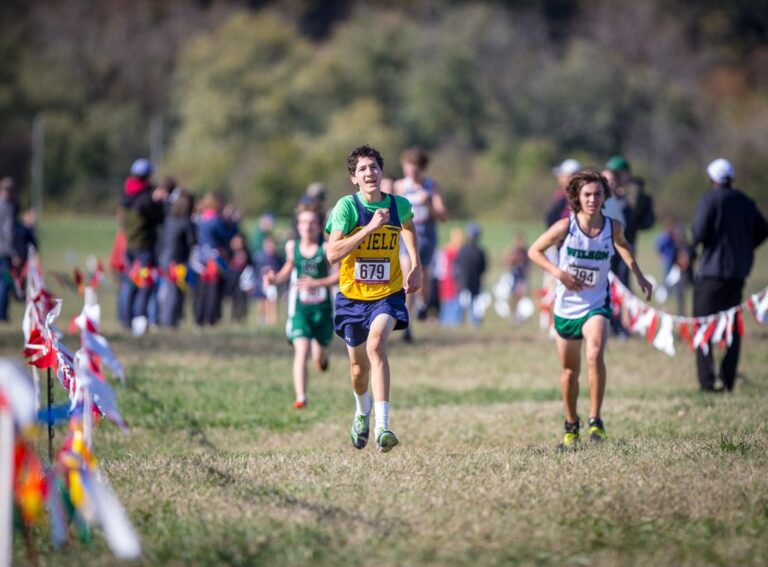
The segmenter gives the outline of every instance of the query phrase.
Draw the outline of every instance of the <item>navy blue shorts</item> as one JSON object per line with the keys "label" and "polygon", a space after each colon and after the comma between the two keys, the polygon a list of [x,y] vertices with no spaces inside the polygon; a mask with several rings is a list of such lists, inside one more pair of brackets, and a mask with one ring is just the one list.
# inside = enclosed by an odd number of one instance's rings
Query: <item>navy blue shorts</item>
{"label": "navy blue shorts", "polygon": [[361,345],[367,341],[371,323],[379,314],[386,314],[391,316],[397,321],[394,330],[401,330],[407,328],[409,324],[409,318],[405,300],[405,291],[401,290],[393,294],[378,300],[368,301],[349,299],[340,292],[336,295],[334,326],[336,334],[342,338],[347,345],[354,347]]}

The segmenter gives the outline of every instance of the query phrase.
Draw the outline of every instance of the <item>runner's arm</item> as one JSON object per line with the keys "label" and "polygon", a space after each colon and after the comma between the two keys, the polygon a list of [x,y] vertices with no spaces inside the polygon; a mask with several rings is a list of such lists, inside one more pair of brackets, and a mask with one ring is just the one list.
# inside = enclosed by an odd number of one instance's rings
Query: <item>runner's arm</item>
{"label": "runner's arm", "polygon": [[553,224],[541,235],[533,242],[528,251],[528,255],[529,259],[540,267],[554,276],[559,280],[564,272],[559,267],[548,260],[545,254],[546,250],[556,245],[564,239],[567,234],[569,219],[561,219]]}
{"label": "runner's arm", "polygon": [[573,274],[563,270],[548,260],[545,254],[545,251],[563,241],[568,233],[569,219],[565,218],[558,221],[552,225],[540,236],[533,242],[528,251],[528,256],[530,260],[562,282],[565,287],[572,291],[580,291],[584,288],[584,284],[575,278]]}
{"label": "runner's arm", "polygon": [[613,239],[615,248],[625,263],[634,274],[641,288],[646,296],[646,300],[650,300],[653,288],[652,285],[644,276],[633,254],[625,237],[623,227],[620,222],[611,219],[613,231]]}
{"label": "runner's arm", "polygon": [[331,231],[326,252],[327,259],[331,264],[335,264],[348,255],[354,250],[373,232],[386,223],[389,219],[389,209],[381,208],[374,212],[371,220],[367,225],[357,232],[346,237],[343,235],[341,230],[333,230]]}
{"label": "runner's arm", "polygon": [[418,251],[417,239],[413,222],[414,221],[410,220],[402,225],[401,237],[402,241],[406,248],[411,262],[411,269],[405,278],[404,287],[407,293],[414,293],[420,289],[422,285],[422,268]]}
{"label": "runner's arm", "polygon": [[[303,277],[298,281],[307,288],[312,289],[310,288],[326,287],[333,286],[339,282],[339,263],[332,264],[326,260],[329,266],[329,272],[328,276],[321,278],[315,278]],[[327,242],[323,246],[323,250],[327,251]]]}
{"label": "runner's arm", "polygon": [[436,182],[433,187],[433,191],[431,199],[429,199],[428,204],[430,212],[433,218],[441,222],[444,222],[448,220],[447,208],[444,201],[441,188]]}
{"label": "runner's arm", "polygon": [[294,254],[295,240],[290,240],[286,243],[285,248],[286,260],[280,270],[276,273],[271,269],[264,274],[264,282],[268,285],[279,285],[287,281],[294,266]]}

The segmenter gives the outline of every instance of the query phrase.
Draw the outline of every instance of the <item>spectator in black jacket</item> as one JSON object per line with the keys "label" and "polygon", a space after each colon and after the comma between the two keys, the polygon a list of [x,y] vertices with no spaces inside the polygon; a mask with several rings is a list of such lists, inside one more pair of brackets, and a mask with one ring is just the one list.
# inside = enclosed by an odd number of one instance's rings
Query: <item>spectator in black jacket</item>
{"label": "spectator in black jacket", "polygon": [[[717,159],[708,165],[707,173],[714,186],[701,199],[698,206],[693,227],[693,247],[701,246],[701,253],[694,283],[694,317],[707,316],[741,304],[744,283],[751,270],[754,260],[754,250],[768,237],[768,224],[753,200],[733,187],[734,169],[726,159]],[[721,379],[726,390],[731,391],[735,384],[740,346],[740,335],[734,330],[732,344],[728,347],[720,367],[719,376],[715,375],[711,345],[696,351],[698,379],[702,391],[715,392],[723,390],[715,385],[716,377]]]}
{"label": "spectator in black jacket", "polygon": [[162,202],[167,195],[162,189],[155,191],[150,181],[153,170],[151,163],[145,159],[138,159],[131,166],[130,175],[125,182],[121,205],[122,224],[126,238],[126,265],[129,272],[121,284],[119,312],[122,325],[127,328],[131,328],[135,335],[143,335],[149,323],[148,316],[149,299],[154,285],[151,270],[157,266],[156,253],[157,232],[164,219],[164,208]]}
{"label": "spectator in black jacket", "polygon": [[[636,253],[636,244],[638,232],[652,227],[655,223],[655,217],[653,201],[652,197],[645,192],[645,183],[643,179],[631,175],[630,163],[623,156],[615,155],[608,160],[605,168],[613,171],[616,176],[617,185],[615,189],[617,195],[624,203],[625,224],[624,229],[626,239],[633,253]],[[612,268],[614,272],[626,286],[630,287],[629,271],[624,262],[619,261],[618,254],[614,256]]]}

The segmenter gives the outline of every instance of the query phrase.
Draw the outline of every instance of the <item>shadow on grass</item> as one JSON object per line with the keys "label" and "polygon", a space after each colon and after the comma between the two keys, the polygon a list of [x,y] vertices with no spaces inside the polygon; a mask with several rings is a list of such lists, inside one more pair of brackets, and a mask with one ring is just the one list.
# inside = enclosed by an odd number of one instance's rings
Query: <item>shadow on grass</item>
{"label": "shadow on grass", "polygon": [[162,425],[169,427],[178,421],[178,417],[185,423],[189,424],[186,430],[191,440],[200,446],[210,450],[217,450],[217,448],[211,443],[198,419],[193,415],[179,408],[171,408],[161,400],[153,396],[139,385],[133,379],[126,384],[127,389],[135,393],[138,397],[152,408],[155,415],[158,415]]}

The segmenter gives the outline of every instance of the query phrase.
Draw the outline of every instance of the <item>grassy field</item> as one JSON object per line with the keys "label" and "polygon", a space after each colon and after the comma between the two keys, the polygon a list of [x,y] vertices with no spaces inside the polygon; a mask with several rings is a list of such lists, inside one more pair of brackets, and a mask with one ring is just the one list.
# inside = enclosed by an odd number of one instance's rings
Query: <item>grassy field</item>
{"label": "grassy field", "polygon": [[[740,368],[742,377],[732,395],[708,396],[697,393],[693,356],[678,342],[678,356],[669,358],[638,339],[610,342],[606,353],[609,377],[604,417],[611,441],[566,454],[555,451],[563,423],[554,345],[531,323],[514,328],[492,315],[480,330],[449,330],[418,324],[414,346],[395,340],[390,348],[393,378],[391,423],[402,444],[389,454],[351,448],[348,431],[354,408],[343,344],[335,341],[328,374],[310,373],[310,406],[300,413],[292,409],[291,353],[280,328],[258,327],[253,316],[246,326],[228,325],[197,335],[187,326],[177,333],[157,332],[138,340],[118,332],[113,318],[114,288],[105,288],[101,295],[108,338],[129,372],[127,386],[115,385],[120,409],[133,430],[127,437],[105,422],[94,434],[95,454],[143,538],[144,554],[138,565],[547,565],[765,565],[768,561],[768,432],[765,416],[768,399],[768,330],[748,318]],[[92,252],[104,258],[112,242],[112,221],[93,219],[56,219],[41,232],[46,269],[66,270]],[[111,565],[115,563],[98,534],[90,546],[77,542],[62,552],[53,553],[40,532],[40,565]],[[487,227],[486,241],[497,261],[515,229],[499,225]],[[19,324],[0,329],[0,348],[3,355],[18,356],[21,346]],[[763,246],[748,292],[768,285],[768,250]],[[66,316],[78,312],[81,300],[52,281],[50,287],[64,298]],[[658,265],[646,235],[640,257],[647,270],[658,275]],[[13,544],[18,565],[26,562],[19,538]],[[582,377],[581,414],[587,413],[586,387]]]}

